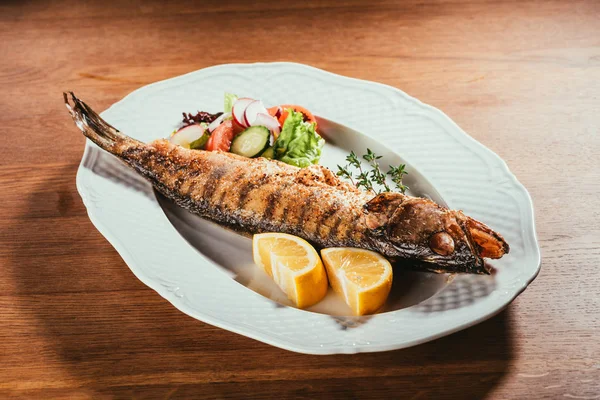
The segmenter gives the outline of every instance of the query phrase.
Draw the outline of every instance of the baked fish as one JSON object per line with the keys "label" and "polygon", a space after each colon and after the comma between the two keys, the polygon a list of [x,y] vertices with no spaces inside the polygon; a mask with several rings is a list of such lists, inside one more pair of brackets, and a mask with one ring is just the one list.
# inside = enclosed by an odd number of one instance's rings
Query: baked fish
{"label": "baked fish", "polygon": [[485,274],[490,272],[483,259],[501,257],[509,251],[509,246],[501,236],[482,223],[464,215],[461,211],[449,210],[427,199],[390,192],[378,194],[360,190],[339,178],[327,168],[317,165],[301,168],[265,158],[248,158],[225,152],[196,150],[189,150],[162,139],[147,144],[126,136],[110,125],[71,92],[70,97],[64,92],[65,103],[75,123],[85,136],[106,151],[118,157],[144,177],[162,194],[187,210],[225,226],[249,234],[264,232],[282,232],[299,236],[319,247],[356,247],[376,251],[393,260],[409,260],[418,268],[438,272],[459,272]]}

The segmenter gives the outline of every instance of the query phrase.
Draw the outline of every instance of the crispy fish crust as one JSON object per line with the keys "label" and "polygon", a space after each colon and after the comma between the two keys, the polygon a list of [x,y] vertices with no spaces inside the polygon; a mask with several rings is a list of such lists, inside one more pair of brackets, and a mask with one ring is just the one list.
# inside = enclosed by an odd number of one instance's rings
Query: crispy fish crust
{"label": "crispy fish crust", "polygon": [[65,102],[76,124],[88,138],[102,148],[118,157],[150,181],[157,190],[180,206],[203,217],[246,233],[281,232],[297,235],[320,247],[357,247],[377,251],[390,258],[414,260],[413,267],[440,272],[489,273],[482,257],[501,258],[510,248],[501,236],[483,224],[466,216],[461,212],[446,209],[429,200],[392,193],[375,194],[363,191],[341,180],[327,168],[316,165],[301,169],[278,161],[261,158],[250,159],[230,153],[183,149],[165,140],[159,140],[146,144],[124,135],[103,120],[85,104],[71,93],[72,107],[65,93]]}

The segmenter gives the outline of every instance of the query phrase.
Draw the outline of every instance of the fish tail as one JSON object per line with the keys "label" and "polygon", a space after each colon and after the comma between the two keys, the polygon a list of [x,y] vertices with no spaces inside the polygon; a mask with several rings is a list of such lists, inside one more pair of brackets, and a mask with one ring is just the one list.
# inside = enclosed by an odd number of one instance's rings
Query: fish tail
{"label": "fish tail", "polygon": [[115,155],[119,155],[122,144],[129,143],[127,144],[135,143],[140,144],[142,143],[122,133],[108,123],[103,119],[85,103],[75,96],[73,92],[63,92],[64,102],[75,123],[85,136],[103,149]]}

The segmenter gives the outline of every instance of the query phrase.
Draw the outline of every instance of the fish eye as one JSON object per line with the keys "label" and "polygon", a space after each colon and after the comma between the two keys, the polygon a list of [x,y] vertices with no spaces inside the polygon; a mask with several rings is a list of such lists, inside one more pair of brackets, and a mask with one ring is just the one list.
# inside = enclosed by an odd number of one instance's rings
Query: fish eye
{"label": "fish eye", "polygon": [[430,237],[429,244],[431,250],[440,255],[445,256],[451,255],[454,251],[455,244],[453,239],[446,231],[442,231],[434,234]]}

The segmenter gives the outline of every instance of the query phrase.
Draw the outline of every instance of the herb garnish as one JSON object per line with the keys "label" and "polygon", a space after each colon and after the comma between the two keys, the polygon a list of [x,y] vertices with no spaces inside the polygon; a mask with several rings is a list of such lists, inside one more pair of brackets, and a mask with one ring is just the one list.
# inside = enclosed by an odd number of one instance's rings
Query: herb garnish
{"label": "herb garnish", "polygon": [[[383,173],[377,160],[381,159],[383,156],[377,156],[374,152],[367,148],[367,153],[362,156],[371,168],[371,170],[364,170],[361,161],[353,151],[346,157],[347,165],[343,167],[338,165],[337,175],[349,180],[358,188],[363,188],[368,191],[373,191],[378,194],[382,192],[388,192],[392,191],[386,181],[386,175],[390,175],[392,181],[398,190],[404,194],[408,187],[402,184],[402,177],[407,174],[404,163],[396,167],[390,165],[388,173]],[[352,167],[358,171],[354,176],[349,167]]]}
{"label": "herb garnish", "polygon": [[389,165],[390,170],[386,173],[391,176],[391,180],[393,181],[399,191],[400,190],[404,194],[408,187],[402,183],[402,179],[404,174],[405,175],[409,173],[405,171],[405,164],[402,164],[396,167]]}

